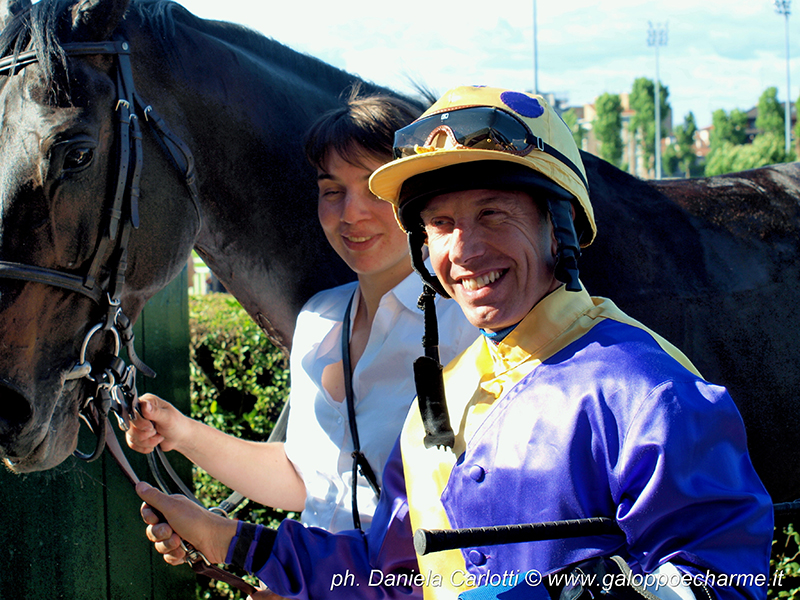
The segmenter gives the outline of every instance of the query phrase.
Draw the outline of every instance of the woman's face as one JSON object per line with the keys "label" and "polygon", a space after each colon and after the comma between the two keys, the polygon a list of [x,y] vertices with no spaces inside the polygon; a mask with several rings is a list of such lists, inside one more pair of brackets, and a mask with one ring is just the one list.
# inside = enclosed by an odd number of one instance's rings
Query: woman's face
{"label": "woman's face", "polygon": [[330,244],[337,253],[359,277],[397,272],[410,273],[411,267],[405,234],[397,224],[391,204],[376,197],[369,191],[368,182],[370,174],[386,162],[373,156],[362,154],[357,165],[345,160],[337,153],[330,152],[323,169],[318,169],[318,214],[321,225]]}

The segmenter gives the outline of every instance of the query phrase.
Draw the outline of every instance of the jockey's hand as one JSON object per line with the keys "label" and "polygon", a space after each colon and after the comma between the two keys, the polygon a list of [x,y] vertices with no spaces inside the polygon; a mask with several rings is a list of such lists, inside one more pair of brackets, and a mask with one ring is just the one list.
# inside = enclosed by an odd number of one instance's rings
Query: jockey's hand
{"label": "jockey's hand", "polygon": [[130,448],[140,453],[147,454],[151,452],[160,444],[162,450],[167,451],[178,448],[185,434],[187,418],[170,403],[152,394],[143,394],[138,401],[138,414],[129,422],[130,426],[126,434],[126,440]]}
{"label": "jockey's hand", "polygon": [[[181,539],[185,540],[206,556],[211,563],[219,564],[224,562],[231,541],[236,534],[237,522],[209,512],[183,496],[177,495],[168,496],[153,488],[146,483],[140,482],[136,487],[137,494],[144,500],[141,510],[142,518],[148,525],[146,532],[148,539],[154,543],[156,551],[163,555],[166,562],[172,565],[184,563],[187,555],[181,547]],[[167,519],[164,523],[153,510],[153,507]]]}

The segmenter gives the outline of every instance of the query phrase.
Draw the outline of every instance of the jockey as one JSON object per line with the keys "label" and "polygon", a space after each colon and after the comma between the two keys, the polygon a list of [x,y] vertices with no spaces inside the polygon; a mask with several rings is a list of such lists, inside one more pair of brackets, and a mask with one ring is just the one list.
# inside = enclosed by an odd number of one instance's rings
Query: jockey
{"label": "jockey", "polygon": [[[429,285],[455,299],[484,336],[448,366],[445,375],[446,405],[454,439],[450,447],[425,440],[444,417],[413,406],[400,438],[412,529],[453,529],[602,516],[616,520],[622,535],[454,550],[419,557],[420,572],[493,573],[537,571],[547,573],[587,560],[617,554],[634,574],[754,574],[733,586],[703,585],[700,579],[673,577],[691,584],[670,587],[686,597],[697,587],[708,587],[722,597],[761,596],[755,575],[767,575],[772,532],[771,502],[749,461],[742,419],[725,389],[705,382],[682,352],[620,311],[610,300],[590,297],[578,282],[578,246],[590,244],[597,232],[581,158],[568,128],[542,97],[485,87],[461,87],[448,92],[419,119],[395,134],[395,160],[378,170],[369,181],[373,193],[391,202],[409,238],[415,265]],[[419,259],[422,242],[427,243],[435,275],[426,272]],[[428,396],[418,387],[419,403]]]}

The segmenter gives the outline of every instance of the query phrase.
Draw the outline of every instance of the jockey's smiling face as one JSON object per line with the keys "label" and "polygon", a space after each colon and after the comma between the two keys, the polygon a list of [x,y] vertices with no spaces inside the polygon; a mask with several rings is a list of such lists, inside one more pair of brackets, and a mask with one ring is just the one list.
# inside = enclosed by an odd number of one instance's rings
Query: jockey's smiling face
{"label": "jockey's smiling face", "polygon": [[469,190],[438,195],[428,202],[421,214],[427,236],[432,265],[445,290],[457,301],[472,325],[491,331],[497,331],[520,322],[534,305],[560,285],[554,275],[557,244],[550,221],[544,212],[538,208],[529,194],[519,191]]}

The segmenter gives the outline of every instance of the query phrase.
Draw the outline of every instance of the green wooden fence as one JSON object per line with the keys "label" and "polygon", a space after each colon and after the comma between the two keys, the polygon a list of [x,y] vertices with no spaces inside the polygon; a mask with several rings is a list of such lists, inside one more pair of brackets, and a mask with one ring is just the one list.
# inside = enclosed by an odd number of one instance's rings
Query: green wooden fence
{"label": "green wooden fence", "polygon": [[[71,457],[56,469],[41,473],[15,475],[3,470],[0,476],[0,600],[54,599],[77,600],[178,600],[195,598],[195,577],[188,566],[169,567],[146,540],[139,512],[140,501],[112,458],[107,453],[90,465]],[[140,380],[139,392],[149,391],[168,398],[184,411],[189,411],[189,342],[187,276],[185,272],[149,302],[136,325],[137,349],[141,358],[158,372],[155,379]],[[143,456],[128,451],[128,456],[136,472],[145,480],[152,481]],[[175,468],[186,481],[192,480],[188,462],[169,456]],[[89,451],[93,440],[85,430],[81,436],[81,447]],[[124,438],[114,429],[124,447]]]}

